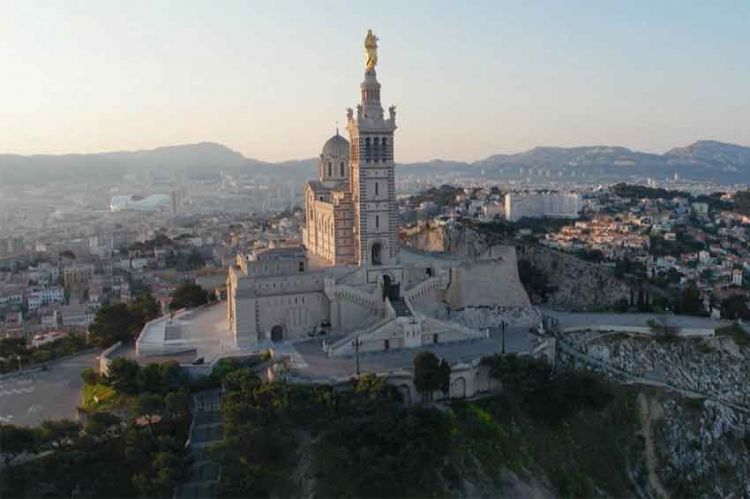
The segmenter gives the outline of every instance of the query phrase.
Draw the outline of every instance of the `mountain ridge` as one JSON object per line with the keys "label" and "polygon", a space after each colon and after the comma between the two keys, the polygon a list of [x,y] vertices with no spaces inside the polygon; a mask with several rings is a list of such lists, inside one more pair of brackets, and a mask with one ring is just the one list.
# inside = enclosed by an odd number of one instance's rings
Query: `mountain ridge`
{"label": "mountain ridge", "polygon": [[[662,154],[643,152],[615,145],[578,146],[574,147],[540,146],[516,153],[495,154],[472,162],[437,159],[419,162],[397,164],[398,169],[405,174],[427,175],[448,172],[459,174],[475,174],[479,172],[490,178],[517,175],[577,176],[593,180],[634,176],[658,177],[678,174],[686,178],[737,182],[750,181],[750,147],[713,140],[700,140],[686,146],[673,148]],[[282,173],[296,176],[315,171],[316,158],[295,159],[279,162],[270,162],[247,157],[221,143],[205,141],[196,143],[161,146],[153,149],[125,150],[94,153],[47,154],[30,155],[0,154],[0,181],[11,183],[37,183],[41,179],[57,181],[74,180],[77,175],[83,175],[90,181],[105,181],[125,175],[159,174],[169,176],[180,175],[204,177],[216,176],[221,172],[245,174],[252,173],[274,176]]]}

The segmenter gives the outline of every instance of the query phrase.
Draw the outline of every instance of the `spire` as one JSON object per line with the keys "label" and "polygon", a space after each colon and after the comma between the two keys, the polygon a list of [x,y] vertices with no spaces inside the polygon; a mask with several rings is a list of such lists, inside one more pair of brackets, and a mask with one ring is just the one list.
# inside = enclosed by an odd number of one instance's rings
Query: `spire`
{"label": "spire", "polygon": [[361,105],[365,118],[374,119],[383,119],[383,109],[380,100],[380,85],[377,79],[375,68],[378,61],[377,48],[377,44],[378,38],[369,29],[364,43],[365,53],[365,70],[364,81],[360,84],[361,92]]}

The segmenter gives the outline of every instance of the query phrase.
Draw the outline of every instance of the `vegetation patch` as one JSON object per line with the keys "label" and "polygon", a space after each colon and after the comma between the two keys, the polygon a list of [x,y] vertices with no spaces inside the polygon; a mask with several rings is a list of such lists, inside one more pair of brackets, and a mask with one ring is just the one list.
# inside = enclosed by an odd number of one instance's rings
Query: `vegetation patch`
{"label": "vegetation patch", "polygon": [[716,335],[720,336],[724,336],[731,337],[736,344],[741,347],[746,346],[750,346],[750,334],[744,331],[742,327],[736,323],[731,324],[731,325],[718,328],[715,331]]}

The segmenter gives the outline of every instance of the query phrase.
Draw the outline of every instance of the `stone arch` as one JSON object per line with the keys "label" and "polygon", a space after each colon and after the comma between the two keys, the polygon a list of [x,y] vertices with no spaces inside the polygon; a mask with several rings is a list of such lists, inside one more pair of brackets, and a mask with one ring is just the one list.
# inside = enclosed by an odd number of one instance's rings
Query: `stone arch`
{"label": "stone arch", "polygon": [[370,256],[370,261],[372,265],[377,266],[382,265],[383,258],[382,251],[383,253],[383,248],[382,244],[378,240],[371,245]]}
{"label": "stone arch", "polygon": [[284,340],[283,339],[283,328],[281,325],[277,324],[272,326],[270,334],[272,342],[276,342]]}
{"label": "stone arch", "polygon": [[405,405],[411,405],[412,401],[411,392],[411,388],[406,384],[397,385],[397,390],[401,395],[403,399]]}
{"label": "stone arch", "polygon": [[453,396],[455,398],[466,398],[466,379],[463,377],[459,377],[454,380],[453,385],[454,383]]}

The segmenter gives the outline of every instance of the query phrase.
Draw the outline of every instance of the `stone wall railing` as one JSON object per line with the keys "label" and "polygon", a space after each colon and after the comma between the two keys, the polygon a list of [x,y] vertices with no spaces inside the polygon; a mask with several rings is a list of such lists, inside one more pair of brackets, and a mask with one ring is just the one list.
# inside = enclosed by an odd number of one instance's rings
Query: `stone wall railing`
{"label": "stone wall railing", "polygon": [[414,300],[434,290],[443,290],[447,288],[449,279],[447,276],[434,276],[422,282],[410,289],[404,292],[404,298],[408,300]]}
{"label": "stone wall railing", "polygon": [[[639,334],[653,336],[659,334],[652,327],[646,326],[624,325],[590,324],[558,328],[560,332],[565,333],[585,331],[608,332],[618,333],[616,332]],[[706,337],[715,335],[715,329],[710,327],[705,328],[685,327],[667,325],[665,326],[674,330],[675,335],[682,337]],[[657,328],[661,325],[656,325]]]}
{"label": "stone wall railing", "polygon": [[374,294],[368,293],[357,288],[342,284],[337,284],[336,286],[335,293],[336,297],[371,309],[376,312],[382,313],[384,308],[383,302],[377,298]]}
{"label": "stone wall railing", "polygon": [[109,365],[110,365],[114,352],[122,346],[122,342],[119,341],[114,344],[102,352],[99,357],[99,374],[105,376],[108,374]]}

